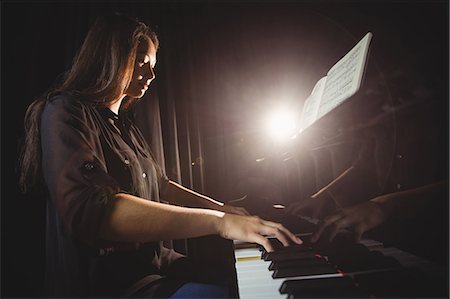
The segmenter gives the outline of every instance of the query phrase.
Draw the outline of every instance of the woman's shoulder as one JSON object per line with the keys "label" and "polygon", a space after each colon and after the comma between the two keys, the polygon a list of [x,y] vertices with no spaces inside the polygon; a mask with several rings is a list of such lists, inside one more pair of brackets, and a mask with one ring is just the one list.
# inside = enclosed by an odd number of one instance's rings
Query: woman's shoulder
{"label": "woman's shoulder", "polygon": [[64,106],[85,106],[85,103],[81,100],[79,96],[72,92],[67,92],[63,91],[65,92],[56,92],[49,95],[47,103],[51,105]]}
{"label": "woman's shoulder", "polygon": [[96,115],[95,109],[93,105],[81,99],[72,93],[66,92],[62,92],[49,96],[49,97],[43,111],[42,118],[43,121],[78,123],[83,123],[93,128],[98,117]]}
{"label": "woman's shoulder", "polygon": [[45,107],[44,111],[57,111],[69,113],[71,114],[90,113],[93,109],[91,104],[84,101],[78,96],[74,93],[70,92],[59,92],[53,94],[49,96],[46,107]]}

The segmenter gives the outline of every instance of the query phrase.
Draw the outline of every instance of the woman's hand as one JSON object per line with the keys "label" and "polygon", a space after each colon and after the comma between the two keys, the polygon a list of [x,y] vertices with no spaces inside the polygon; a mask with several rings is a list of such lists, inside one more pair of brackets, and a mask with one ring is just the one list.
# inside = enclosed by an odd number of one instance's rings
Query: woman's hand
{"label": "woman's hand", "polygon": [[219,235],[224,238],[234,240],[239,240],[249,242],[257,243],[263,246],[267,252],[273,251],[273,247],[269,241],[265,236],[275,236],[284,246],[288,246],[292,244],[302,244],[302,241],[282,225],[278,223],[267,221],[255,216],[250,217],[230,214],[224,214],[218,228]]}
{"label": "woman's hand", "polygon": [[325,219],[324,223],[320,225],[318,229],[311,238],[311,242],[316,242],[320,239],[326,239],[329,243],[333,240],[338,232],[344,229],[348,229],[354,232],[356,241],[359,241],[363,233],[381,224],[385,220],[386,216],[381,208],[379,204],[369,201],[364,203],[356,205],[352,207],[346,208],[338,212],[333,214]]}

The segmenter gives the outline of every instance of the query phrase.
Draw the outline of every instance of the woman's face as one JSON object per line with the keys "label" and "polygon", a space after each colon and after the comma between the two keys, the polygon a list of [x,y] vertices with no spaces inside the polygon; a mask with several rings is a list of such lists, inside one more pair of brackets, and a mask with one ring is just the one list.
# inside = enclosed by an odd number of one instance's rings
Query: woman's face
{"label": "woman's face", "polygon": [[135,61],[134,69],[131,81],[128,87],[125,92],[126,95],[132,98],[140,98],[144,95],[155,75],[153,70],[155,66],[156,62],[156,49],[153,43],[149,40],[144,40],[140,42],[137,50],[136,63]]}

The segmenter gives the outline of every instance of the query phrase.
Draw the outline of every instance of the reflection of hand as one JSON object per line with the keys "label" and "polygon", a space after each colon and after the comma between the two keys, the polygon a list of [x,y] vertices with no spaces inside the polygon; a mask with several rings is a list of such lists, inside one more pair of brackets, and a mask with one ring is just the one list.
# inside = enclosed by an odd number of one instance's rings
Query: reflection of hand
{"label": "reflection of hand", "polygon": [[302,201],[291,204],[286,208],[286,213],[290,214],[297,215],[307,216],[313,218],[322,218],[328,214],[335,208],[334,203],[327,197],[320,196],[318,197],[311,197],[303,199]]}
{"label": "reflection of hand", "polygon": [[291,232],[279,223],[264,220],[255,216],[252,217],[229,214],[225,214],[222,219],[221,225],[219,225],[219,235],[227,239],[258,243],[264,247],[268,252],[273,251],[273,247],[269,241],[265,236],[272,235],[276,237],[285,247],[293,243],[300,244],[303,242]]}
{"label": "reflection of hand", "polygon": [[356,241],[359,241],[363,233],[379,225],[384,221],[386,217],[379,205],[371,201],[369,201],[364,203],[356,205],[352,207],[346,208],[326,218],[324,222],[313,235],[311,239],[312,242],[317,242],[322,236],[322,239],[326,238],[327,241],[331,242],[339,231],[345,229],[349,229],[354,232]]}
{"label": "reflection of hand", "polygon": [[241,207],[237,207],[225,204],[222,206],[215,209],[229,214],[233,214],[245,216],[250,216],[250,214],[245,208]]}

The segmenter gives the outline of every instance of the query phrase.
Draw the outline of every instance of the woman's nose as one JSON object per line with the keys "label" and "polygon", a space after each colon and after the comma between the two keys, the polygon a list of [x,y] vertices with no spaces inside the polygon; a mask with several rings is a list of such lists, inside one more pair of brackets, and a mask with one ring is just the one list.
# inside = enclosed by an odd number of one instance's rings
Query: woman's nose
{"label": "woman's nose", "polygon": [[149,75],[149,79],[150,81],[156,78],[155,77],[154,69],[150,66],[149,69],[150,70]]}
{"label": "woman's nose", "polygon": [[155,78],[155,74],[152,66],[149,63],[149,65],[145,70],[145,74],[144,72],[143,77],[146,81],[148,83]]}

